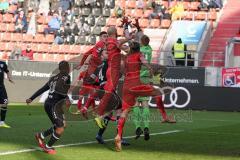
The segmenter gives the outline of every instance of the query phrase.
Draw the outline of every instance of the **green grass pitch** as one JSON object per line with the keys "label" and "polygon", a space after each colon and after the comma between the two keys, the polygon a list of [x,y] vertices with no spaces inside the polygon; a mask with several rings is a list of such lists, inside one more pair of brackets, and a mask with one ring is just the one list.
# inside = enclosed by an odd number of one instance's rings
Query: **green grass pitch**
{"label": "green grass pitch", "polygon": [[[151,122],[150,127],[152,133],[158,133],[153,135],[149,141],[145,141],[142,137],[136,141],[133,137],[128,139],[131,145],[123,148],[123,151],[119,153],[114,151],[114,146],[113,141],[109,140],[105,145],[95,144],[95,136],[98,129],[95,125],[93,121],[73,121],[69,122],[64,134],[56,145],[63,145],[80,143],[79,145],[71,146],[65,146],[57,148],[57,155],[49,155],[38,150],[21,153],[14,153],[16,152],[37,147],[34,137],[35,133],[49,127],[50,123],[44,111],[42,106],[36,105],[27,106],[25,105],[10,105],[7,117],[7,123],[13,127],[9,129],[0,128],[0,160],[76,160],[147,160],[203,160],[222,159],[220,160],[240,159],[240,113],[234,112],[218,112],[196,111],[184,111],[168,110],[168,112],[174,112],[181,117],[179,122],[175,124],[162,124],[158,121]],[[116,124],[111,122],[104,136],[105,139],[113,139],[116,133]],[[125,127],[124,136],[133,136],[135,129],[133,124],[130,120]],[[190,116],[190,119],[184,121],[181,115]],[[166,134],[169,131],[176,131],[178,132]],[[12,151],[15,151],[10,154],[3,155]],[[153,108],[152,113],[157,112]]]}

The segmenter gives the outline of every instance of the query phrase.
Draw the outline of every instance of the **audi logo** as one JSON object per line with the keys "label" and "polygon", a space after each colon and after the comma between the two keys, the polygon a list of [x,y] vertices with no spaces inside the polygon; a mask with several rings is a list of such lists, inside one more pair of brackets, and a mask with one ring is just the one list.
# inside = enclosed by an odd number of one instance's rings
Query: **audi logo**
{"label": "audi logo", "polygon": [[[178,87],[174,88],[170,87],[166,87],[160,88],[156,86],[153,87],[160,89],[159,90],[161,91],[162,95],[162,99],[164,102],[166,95],[165,97],[166,93],[165,91],[169,91],[170,93],[168,94],[169,96],[170,103],[166,104],[164,104],[164,107],[167,108],[174,107],[179,108],[183,108],[187,106],[190,102],[191,98],[191,94],[190,93],[186,88],[182,87]],[[177,101],[178,103],[178,98],[180,98],[182,97],[179,97],[178,92],[178,91],[182,91],[185,92],[185,93],[187,97],[186,101],[182,104],[178,104]],[[149,101],[149,105],[153,107],[157,107],[155,106],[157,105],[151,102],[152,101],[152,97],[150,97]]]}

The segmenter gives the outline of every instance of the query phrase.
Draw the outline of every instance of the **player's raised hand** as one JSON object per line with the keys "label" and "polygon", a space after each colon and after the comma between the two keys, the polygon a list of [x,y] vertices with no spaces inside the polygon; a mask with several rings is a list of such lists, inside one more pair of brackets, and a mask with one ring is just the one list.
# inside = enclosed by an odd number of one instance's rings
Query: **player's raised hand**
{"label": "player's raised hand", "polygon": [[31,99],[27,99],[26,102],[28,105],[33,101]]}

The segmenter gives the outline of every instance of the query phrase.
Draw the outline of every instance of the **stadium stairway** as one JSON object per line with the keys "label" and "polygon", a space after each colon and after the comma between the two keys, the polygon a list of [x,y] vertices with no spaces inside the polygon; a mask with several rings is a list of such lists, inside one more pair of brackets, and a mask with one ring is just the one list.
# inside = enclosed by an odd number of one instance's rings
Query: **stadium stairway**
{"label": "stadium stairway", "polygon": [[222,67],[224,66],[225,48],[226,44],[228,40],[236,35],[240,27],[240,9],[239,11],[240,1],[238,0],[228,0],[227,4],[223,7],[222,14],[218,22],[218,24],[214,33],[213,34],[206,52],[205,53],[202,61],[201,66],[209,66]]}

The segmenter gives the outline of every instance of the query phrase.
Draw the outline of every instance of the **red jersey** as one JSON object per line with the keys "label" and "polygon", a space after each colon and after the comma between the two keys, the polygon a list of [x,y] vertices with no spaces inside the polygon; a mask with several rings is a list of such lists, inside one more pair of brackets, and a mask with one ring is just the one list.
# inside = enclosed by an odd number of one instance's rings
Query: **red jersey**
{"label": "red jersey", "polygon": [[107,37],[106,44],[108,56],[108,63],[109,67],[111,65],[110,62],[116,60],[115,57],[118,57],[120,55],[121,51],[118,47],[118,43],[117,39],[109,37],[108,39]]}
{"label": "red jersey", "polygon": [[78,80],[82,80],[85,76],[87,72],[85,71],[81,72],[80,73],[78,79]]}
{"label": "red jersey", "polygon": [[127,55],[126,59],[125,60],[125,80],[136,79],[140,79],[141,62],[141,56],[142,56],[140,52],[138,52],[131,54]]}
{"label": "red jersey", "polygon": [[22,56],[30,58],[29,59],[29,60],[33,60],[33,51],[31,49],[28,53],[27,50],[23,50],[25,51],[22,51]]}
{"label": "red jersey", "polygon": [[82,66],[86,60],[89,55],[93,55],[91,56],[97,59],[100,59],[100,55],[99,54],[103,49],[105,47],[105,43],[103,41],[99,41],[95,46],[86,52],[85,52],[81,61],[80,64]]}

